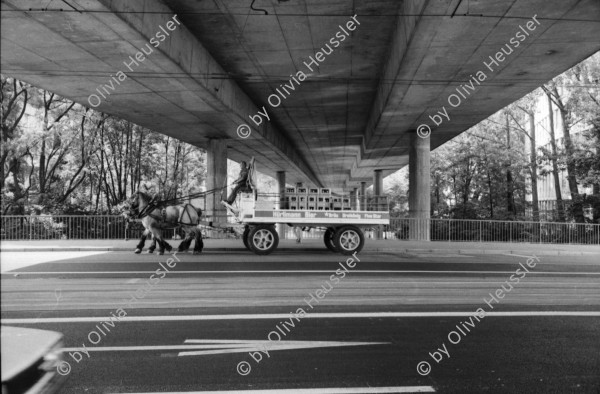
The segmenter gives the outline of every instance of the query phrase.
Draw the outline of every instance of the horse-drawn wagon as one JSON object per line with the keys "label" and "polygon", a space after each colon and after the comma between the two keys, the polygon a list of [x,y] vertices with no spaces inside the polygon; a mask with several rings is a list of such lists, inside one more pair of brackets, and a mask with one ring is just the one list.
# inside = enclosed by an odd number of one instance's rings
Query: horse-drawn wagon
{"label": "horse-drawn wagon", "polygon": [[[215,229],[233,229],[242,236],[243,242],[247,249],[259,255],[266,255],[275,251],[279,243],[279,236],[276,228],[277,224],[286,225],[298,228],[320,228],[325,230],[323,236],[324,244],[329,250],[347,255],[351,255],[361,251],[365,243],[364,228],[373,228],[389,224],[389,211],[386,197],[375,196],[362,204],[362,210],[353,209],[352,204],[340,204],[341,197],[324,198],[325,202],[312,205],[297,205],[289,204],[289,200],[277,194],[260,194],[257,189],[255,163],[253,158],[249,166],[243,170],[244,176],[236,181],[234,191],[227,201],[221,201],[234,217],[235,222],[217,220],[199,221],[202,211],[183,201],[191,196],[162,201],[156,201],[143,192],[136,192],[124,214],[128,219],[141,221],[146,229],[136,249],[136,253],[141,253],[147,236],[152,232],[153,242],[149,250],[153,251],[157,242],[159,246],[159,253],[171,250],[171,246],[162,238],[162,230],[166,228],[181,227],[187,232],[185,238],[179,246],[178,251],[187,250],[195,238],[194,253],[201,253],[203,246],[201,230],[210,228]],[[204,195],[225,191],[225,187],[192,195]],[[238,201],[236,208],[228,203]],[[241,194],[237,197],[237,190],[241,190]]]}

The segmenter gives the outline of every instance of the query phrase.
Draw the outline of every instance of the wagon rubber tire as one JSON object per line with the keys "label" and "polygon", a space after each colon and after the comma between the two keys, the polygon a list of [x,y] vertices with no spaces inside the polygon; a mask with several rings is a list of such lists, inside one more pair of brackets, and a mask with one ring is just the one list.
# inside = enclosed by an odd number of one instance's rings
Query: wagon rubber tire
{"label": "wagon rubber tire", "polygon": [[355,226],[350,225],[346,226],[342,226],[336,230],[333,236],[333,241],[336,247],[341,254],[346,255],[351,255],[360,252],[364,246],[364,236],[362,230]]}
{"label": "wagon rubber tire", "polygon": [[247,226],[244,231],[242,237],[244,246],[250,251],[252,251],[248,241],[249,237],[250,228],[251,227]]}
{"label": "wagon rubber tire", "polygon": [[253,252],[258,255],[267,255],[273,252],[277,248],[279,241],[279,237],[274,225],[262,224],[251,228],[248,235],[248,244]]}
{"label": "wagon rubber tire", "polygon": [[324,234],[324,243],[328,250],[332,252],[337,253],[339,252],[338,248],[336,247],[333,241],[333,237],[335,232],[335,228],[327,228],[327,229]]}

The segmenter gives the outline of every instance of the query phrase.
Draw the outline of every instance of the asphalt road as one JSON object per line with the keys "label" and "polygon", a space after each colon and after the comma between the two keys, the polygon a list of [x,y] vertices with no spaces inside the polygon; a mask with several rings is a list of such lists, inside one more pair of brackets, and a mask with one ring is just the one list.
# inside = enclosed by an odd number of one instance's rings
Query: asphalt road
{"label": "asphalt road", "polygon": [[413,392],[468,393],[600,393],[600,264],[597,256],[575,257],[543,256],[536,260],[514,255],[490,255],[362,253],[350,264],[338,255],[322,252],[281,252],[263,258],[242,251],[189,255],[135,255],[123,252],[36,252],[2,253],[2,324],[60,331],[65,335],[65,351],[71,368],[64,393],[252,392],[295,393],[390,393]]}

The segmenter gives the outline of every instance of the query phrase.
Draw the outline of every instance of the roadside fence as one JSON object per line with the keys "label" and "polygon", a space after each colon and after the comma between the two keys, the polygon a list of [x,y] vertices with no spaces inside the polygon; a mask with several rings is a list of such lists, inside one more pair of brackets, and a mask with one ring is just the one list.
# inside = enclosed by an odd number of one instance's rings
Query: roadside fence
{"label": "roadside fence", "polygon": [[430,241],[467,242],[489,242],[522,243],[575,244],[600,245],[600,224],[580,223],[518,221],[465,220],[449,219],[426,219],[394,218],[390,221],[390,226],[384,234],[384,238],[406,240],[410,238],[409,233],[411,226],[423,228],[429,228]]}
{"label": "roadside fence", "polygon": [[[389,227],[385,225],[380,238],[394,240],[410,240],[410,228],[428,232],[432,241],[465,242],[545,243],[554,244],[577,244],[600,245],[600,224],[508,221],[433,219],[391,218]],[[28,215],[1,216],[0,240],[91,239],[132,239],[139,238],[144,230],[139,222],[129,222],[121,215]],[[302,231],[302,239],[315,239],[323,237],[324,228],[314,228],[309,231]],[[213,238],[231,238],[237,234],[224,231],[205,231],[204,235]],[[365,228],[365,237],[374,239],[377,235],[377,229]],[[287,239],[296,239],[294,229],[286,226],[285,230]],[[170,239],[177,236],[175,230],[165,231],[165,238]]]}

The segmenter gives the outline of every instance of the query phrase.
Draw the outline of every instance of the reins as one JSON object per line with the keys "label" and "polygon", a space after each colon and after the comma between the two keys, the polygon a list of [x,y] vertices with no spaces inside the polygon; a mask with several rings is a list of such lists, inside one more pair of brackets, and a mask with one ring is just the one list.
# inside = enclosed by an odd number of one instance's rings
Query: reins
{"label": "reins", "polygon": [[160,220],[163,218],[157,218],[150,213],[156,209],[159,209],[166,206],[179,204],[191,199],[200,197],[204,197],[210,194],[214,194],[225,189],[230,186],[235,185],[235,182],[232,184],[202,192],[195,193],[184,196],[174,198],[165,200],[157,201],[148,201],[146,206],[140,211],[138,207],[138,212],[136,216],[130,215],[136,219],[141,219],[147,216],[150,216],[156,220]]}

